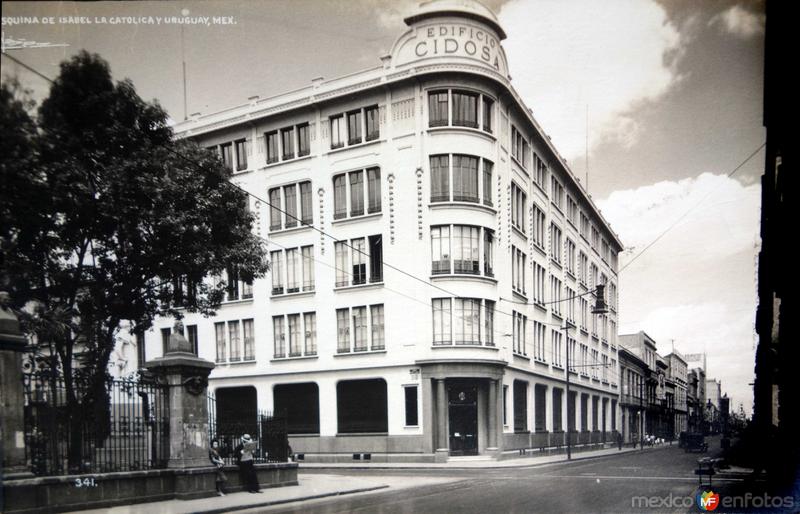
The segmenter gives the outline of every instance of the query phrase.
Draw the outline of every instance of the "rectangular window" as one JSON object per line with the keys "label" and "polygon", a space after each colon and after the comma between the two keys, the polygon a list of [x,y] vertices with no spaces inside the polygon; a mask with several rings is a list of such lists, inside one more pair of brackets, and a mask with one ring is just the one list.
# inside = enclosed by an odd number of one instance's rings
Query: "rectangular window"
{"label": "rectangular window", "polygon": [[551,176],[551,201],[559,211],[563,211],[563,198],[564,192],[563,187],[560,183],[555,176]]}
{"label": "rectangular window", "polygon": [[449,169],[449,155],[435,155],[430,157],[431,181],[431,202],[441,202],[450,200]]}
{"label": "rectangular window", "polygon": [[254,352],[254,319],[246,319],[242,321],[243,341],[244,352],[243,359],[246,361],[250,361],[255,359]]}
{"label": "rectangular window", "polygon": [[226,362],[226,345],[225,322],[215,323],[216,354],[216,362]]}
{"label": "rectangular window", "polygon": [[455,225],[453,229],[454,273],[480,274],[479,262],[480,256],[479,250],[480,238],[480,229],[477,227]]}
{"label": "rectangular window", "polygon": [[308,123],[297,126],[298,142],[298,157],[306,156],[310,154],[310,128]]}
{"label": "rectangular window", "polygon": [[455,344],[480,344],[480,300],[455,298],[453,317],[455,340]]}
{"label": "rectangular window", "polygon": [[488,206],[493,206],[492,197],[492,179],[493,163],[484,159],[483,162],[483,203]]}
{"label": "rectangular window", "polygon": [[239,300],[239,285],[238,272],[235,266],[228,266],[226,273],[226,300],[230,301]]}
{"label": "rectangular window", "polygon": [[352,284],[355,285],[365,284],[367,278],[366,251],[364,238],[359,238],[351,240],[352,260]]}
{"label": "rectangular window", "polygon": [[525,278],[526,262],[526,255],[519,249],[512,245],[512,286],[513,290],[523,295],[526,295],[526,282]]}
{"label": "rectangular window", "polygon": [[232,146],[231,142],[226,144],[220,145],[220,153],[224,166],[229,169],[233,170],[233,159]]}
{"label": "rectangular window", "polygon": [[301,213],[300,217],[303,224],[305,225],[309,225],[313,224],[312,201],[312,197],[311,182],[306,181],[299,184],[300,190],[300,199]]}
{"label": "rectangular window", "polygon": [[484,313],[484,341],[486,346],[494,346],[494,332],[493,328],[494,322],[494,312],[495,302],[489,300],[485,300]]}
{"label": "rectangular window", "polygon": [[417,386],[404,386],[405,408],[405,426],[418,426],[418,390]]}
{"label": "rectangular window", "polygon": [[437,91],[429,93],[429,126],[434,127],[445,126],[449,124],[449,114],[448,91]]}
{"label": "rectangular window", "polygon": [[515,354],[526,356],[527,354],[526,336],[527,322],[527,317],[520,313],[512,310],[513,314],[512,338],[513,346],[513,350]]}
{"label": "rectangular window", "polygon": [[197,325],[186,325],[186,333],[187,331],[186,337],[190,344],[192,349],[192,353],[196,355],[198,354],[198,334]]}
{"label": "rectangular window", "polygon": [[385,348],[384,329],[384,306],[381,304],[370,306],[371,326],[371,350],[382,350]]}
{"label": "rectangular window", "polygon": [[272,280],[272,295],[279,295],[284,293],[284,278],[282,252],[280,251],[273,251],[270,255],[270,260]]}
{"label": "rectangular window", "polygon": [[169,340],[171,333],[171,328],[161,328],[162,350],[162,355],[166,354],[168,350],[168,346]]}
{"label": "rectangular window", "polygon": [[348,270],[349,264],[349,249],[346,242],[336,242],[335,245],[336,273],[336,287],[348,286],[349,282],[348,278],[349,274]]}
{"label": "rectangular window", "polygon": [[370,282],[372,283],[383,282],[383,277],[382,272],[383,268],[382,251],[382,235],[374,235],[368,237],[369,249],[370,275]]}
{"label": "rectangular window", "polygon": [[347,113],[348,142],[349,145],[358,144],[362,142],[362,110],[358,110]]}
{"label": "rectangular window", "polygon": [[543,306],[545,301],[545,290],[546,286],[545,282],[546,278],[546,271],[544,267],[535,262],[533,264],[533,299],[534,303]]}
{"label": "rectangular window", "polygon": [[555,388],[553,391],[553,405],[552,409],[553,427],[553,431],[563,431],[562,416],[562,412],[563,408],[562,404],[563,390]]}
{"label": "rectangular window", "polygon": [[274,316],[273,319],[274,351],[274,358],[282,358],[286,356],[284,324],[284,316]]}
{"label": "rectangular window", "polygon": [[267,164],[277,163],[279,159],[279,146],[278,131],[273,131],[265,134]]}
{"label": "rectangular window", "polygon": [[527,210],[526,205],[526,195],[516,183],[512,182],[511,190],[512,216],[512,225],[524,233],[525,231],[525,215]]}
{"label": "rectangular window", "polygon": [[453,104],[453,125],[458,126],[462,126],[474,128],[478,128],[478,95],[467,93],[454,91],[452,94]]}
{"label": "rectangular window", "polygon": [[447,274],[451,273],[450,253],[450,226],[431,227],[432,263],[432,274]]}
{"label": "rectangular window", "polygon": [[484,237],[484,248],[483,246],[484,254],[483,256],[484,260],[484,275],[488,277],[493,277],[493,245],[494,231],[487,229],[483,229]]}
{"label": "rectangular window", "polygon": [[366,130],[366,141],[370,141],[378,139],[380,135],[379,126],[379,110],[378,106],[373,106],[365,108]]}
{"label": "rectangular window", "polygon": [[546,392],[547,390],[546,386],[540,385],[534,385],[534,430],[537,432],[546,432],[546,413],[547,403]]}
{"label": "rectangular window", "polygon": [[352,312],[354,336],[354,351],[358,352],[367,350],[367,322],[366,307],[353,307]]}
{"label": "rectangular window", "polygon": [[349,173],[350,187],[350,216],[358,216],[364,214],[364,185],[363,172],[358,171]]}
{"label": "rectangular window", "polygon": [[286,250],[287,280],[287,293],[294,293],[300,291],[300,275],[301,271],[300,262],[300,256],[297,248],[295,248]]}
{"label": "rectangular window", "polygon": [[315,288],[314,261],[313,250],[313,246],[306,246],[301,248],[301,252],[303,275],[303,282],[302,291],[313,291]]}
{"label": "rectangular window", "polygon": [[367,170],[368,188],[368,213],[376,213],[381,211],[381,174],[380,169],[376,167],[377,168],[371,168]]}
{"label": "rectangular window", "polygon": [[285,202],[285,228],[290,228],[298,225],[297,206],[297,191],[295,183],[284,187],[283,187]]}
{"label": "rectangular window", "polygon": [[513,384],[514,408],[514,432],[523,432],[527,431],[527,397],[528,383],[523,381],[515,380]]}
{"label": "rectangular window", "polygon": [[482,116],[483,116],[482,125],[483,130],[490,133],[492,132],[492,119],[493,101],[485,96],[482,99],[483,104],[482,109],[483,107]]}
{"label": "rectangular window", "polygon": [[334,193],[334,219],[341,219],[347,217],[347,184],[346,180],[347,178],[346,174],[336,175],[333,179]]}
{"label": "rectangular window", "polygon": [[230,362],[237,362],[241,360],[241,349],[240,330],[239,321],[229,321],[228,326],[230,358]]}
{"label": "rectangular window", "polygon": [[570,238],[566,238],[566,261],[567,271],[574,276],[575,274],[575,261],[576,245]]}
{"label": "rectangular window", "polygon": [[543,251],[545,247],[546,227],[546,217],[544,212],[534,203],[532,207],[533,211],[533,244]]}
{"label": "rectangular window", "polygon": [[291,314],[287,316],[288,323],[289,349],[289,356],[292,357],[301,356],[300,323],[300,318],[299,314]]}
{"label": "rectangular window", "polygon": [[562,240],[562,234],[561,230],[558,226],[551,222],[550,257],[557,263],[561,264]]}
{"label": "rectangular window", "polygon": [[453,155],[453,201],[479,202],[478,191],[478,158],[464,155]]}
{"label": "rectangular window", "polygon": [[317,314],[314,312],[303,313],[305,333],[304,346],[305,355],[316,355],[317,351],[316,315]]}
{"label": "rectangular window", "polygon": [[432,299],[433,335],[433,345],[450,344],[452,340],[451,331],[451,298],[444,298],[442,299]]}
{"label": "rectangular window", "polygon": [[552,349],[551,356],[553,365],[559,367],[563,367],[563,336],[559,330],[552,329],[551,333]]}
{"label": "rectangular window", "polygon": [[269,199],[271,207],[270,210],[270,230],[278,230],[282,229],[282,213],[281,192],[280,188],[274,188],[269,190]]}
{"label": "rectangular window", "polygon": [[337,353],[345,353],[350,352],[350,330],[349,309],[347,308],[336,310],[337,318]]}
{"label": "rectangular window", "polygon": [[587,216],[582,212],[580,212],[580,234],[584,239],[588,241],[590,236],[589,221]]}
{"label": "rectangular window", "polygon": [[546,185],[547,170],[545,162],[541,159],[537,153],[533,153],[534,170],[533,181],[543,190],[545,189]]}
{"label": "rectangular window", "polygon": [[562,282],[556,277],[551,275],[550,279],[551,285],[551,306],[553,314],[554,314],[560,317],[561,316],[562,294]]}
{"label": "rectangular window", "polygon": [[533,321],[533,335],[534,355],[534,359],[541,362],[546,362],[545,347],[545,339],[546,329],[544,324],[537,321]]}
{"label": "rectangular window", "polygon": [[236,170],[239,171],[246,170],[248,165],[247,164],[247,147],[246,140],[243,139],[235,142],[236,166]]}
{"label": "rectangular window", "polygon": [[331,141],[331,149],[336,149],[344,146],[346,138],[346,129],[344,115],[341,114],[336,116],[332,116],[330,119],[331,135],[330,133]]}

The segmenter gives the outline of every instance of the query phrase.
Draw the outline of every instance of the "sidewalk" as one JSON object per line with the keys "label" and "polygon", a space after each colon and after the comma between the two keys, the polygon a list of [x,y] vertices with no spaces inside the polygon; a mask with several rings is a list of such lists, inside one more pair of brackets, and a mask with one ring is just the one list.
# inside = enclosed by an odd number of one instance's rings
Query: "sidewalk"
{"label": "sidewalk", "polygon": [[[389,463],[383,462],[367,463],[362,461],[350,463],[323,463],[299,462],[299,471],[306,469],[438,469],[477,469],[530,467],[567,462],[567,457],[566,453],[554,455],[521,457],[512,457],[502,461],[469,459],[451,458],[447,463],[416,463],[412,462],[400,463]],[[624,447],[621,451],[616,447],[598,450],[573,452],[571,461],[575,461],[623,454],[642,451],[638,448]],[[666,444],[657,446],[645,447],[644,452],[672,447]],[[672,446],[677,447],[677,442]]]}
{"label": "sidewalk", "polygon": [[350,477],[339,475],[305,474],[299,477],[299,485],[265,489],[259,494],[244,492],[232,493],[223,497],[216,496],[188,501],[172,500],[90,510],[74,511],[78,514],[187,514],[191,513],[204,514],[213,514],[259,507],[265,507],[299,501],[304,501],[342,495],[384,490],[389,488],[396,490],[421,486],[443,484],[463,479],[456,477],[423,477],[405,476],[383,477]]}

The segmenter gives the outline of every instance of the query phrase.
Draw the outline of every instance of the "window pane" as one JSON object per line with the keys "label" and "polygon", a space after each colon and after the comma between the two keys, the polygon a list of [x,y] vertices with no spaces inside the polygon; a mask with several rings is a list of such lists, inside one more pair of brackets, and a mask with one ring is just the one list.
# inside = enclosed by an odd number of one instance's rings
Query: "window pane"
{"label": "window pane", "polygon": [[349,282],[349,273],[348,269],[349,263],[349,249],[345,242],[336,242],[335,245],[336,267],[336,287],[348,286]]}
{"label": "window pane", "polygon": [[331,148],[334,149],[339,148],[344,146],[345,138],[346,138],[345,134],[344,115],[339,115],[330,118],[331,132],[330,136],[331,138]]}
{"label": "window pane", "polygon": [[287,316],[288,320],[289,336],[289,356],[297,356],[301,355],[300,328],[300,318],[299,314],[292,314]]}
{"label": "window pane", "polygon": [[351,240],[352,260],[352,285],[365,284],[367,272],[366,265],[366,248],[364,238],[360,238]]}
{"label": "window pane", "polygon": [[230,143],[224,144],[220,146],[221,157],[226,168],[233,169],[233,165],[232,144]]}
{"label": "window pane", "polygon": [[451,344],[451,299],[445,298],[443,299],[434,299],[432,302],[433,334],[433,341],[434,345],[441,344]]}
{"label": "window pane", "polygon": [[449,155],[437,155],[430,158],[431,180],[431,202],[450,201],[449,171]]}
{"label": "window pane", "polygon": [[358,171],[349,173],[350,185],[350,201],[351,203],[350,216],[364,215],[364,194],[363,171]]}
{"label": "window pane", "polygon": [[219,323],[215,323],[216,351],[216,362],[226,362],[226,344],[225,325],[224,321]]}
{"label": "window pane", "polygon": [[313,291],[315,288],[314,263],[313,246],[307,246],[302,248],[303,281],[303,291]]}
{"label": "window pane", "polygon": [[418,426],[418,388],[415,386],[404,387],[405,399],[405,426]]}
{"label": "window pane", "polygon": [[453,155],[453,201],[461,201],[478,202],[478,159],[474,157],[459,155]]}
{"label": "window pane", "polygon": [[367,326],[366,307],[354,307],[352,310],[354,337],[354,351],[367,351]]}
{"label": "window pane", "polygon": [[304,314],[305,338],[305,355],[316,355],[317,351],[316,334],[316,314],[312,312]]}
{"label": "window pane", "polygon": [[429,95],[429,126],[432,127],[443,126],[448,125],[448,91],[441,91],[439,92],[431,92]]}
{"label": "window pane", "polygon": [[230,362],[241,361],[241,345],[239,328],[239,321],[229,321],[228,326],[230,350]]}
{"label": "window pane", "polygon": [[297,125],[298,141],[298,157],[309,155],[310,151],[310,138],[309,140],[310,131],[309,124]]}
{"label": "window pane", "polygon": [[235,143],[236,155],[236,167],[237,171],[241,171],[247,169],[247,149],[246,140],[240,140]]}
{"label": "window pane", "polygon": [[284,324],[284,320],[283,316],[275,316],[273,319],[274,345],[274,357],[277,358],[285,357],[285,347]]}
{"label": "window pane", "polygon": [[379,110],[378,106],[373,106],[365,109],[366,121],[366,141],[374,140],[379,138],[379,117],[378,119]]}
{"label": "window pane", "polygon": [[244,349],[244,360],[254,360],[254,339],[253,328],[254,320],[252,319],[242,320],[243,335]]}
{"label": "window pane", "polygon": [[487,97],[483,97],[483,130],[492,133],[492,112],[493,104],[492,100],[488,99]]}
{"label": "window pane", "polygon": [[309,225],[313,224],[312,201],[312,197],[311,182],[302,182],[299,184],[300,190],[301,217],[302,224]]}
{"label": "window pane", "polygon": [[494,314],[494,310],[495,302],[487,300],[485,302],[485,316],[484,339],[485,344],[489,346],[494,346],[494,335],[493,326]]}
{"label": "window pane", "polygon": [[452,92],[453,102],[453,125],[477,128],[477,104],[478,96],[473,94],[468,93]]}
{"label": "window pane", "polygon": [[297,215],[297,194],[296,185],[293,184],[288,186],[284,186],[285,208],[286,218],[285,227],[288,228],[297,226],[298,222]]}
{"label": "window pane", "polygon": [[483,201],[485,205],[489,206],[493,206],[492,197],[492,179],[493,163],[487,160],[483,160]]}
{"label": "window pane", "polygon": [[270,261],[272,280],[272,294],[275,295],[284,293],[283,272],[283,260],[281,251],[272,251]]}
{"label": "window pane", "polygon": [[484,263],[484,275],[489,277],[493,277],[493,231],[488,229],[484,229],[484,257],[483,255]]}
{"label": "window pane", "polygon": [[337,352],[341,353],[350,352],[349,319],[349,309],[337,309]]}
{"label": "window pane", "polygon": [[384,305],[373,305],[370,307],[371,321],[371,350],[381,350],[385,348],[384,333]]}
{"label": "window pane", "polygon": [[300,268],[299,257],[299,253],[297,248],[286,250],[287,270],[287,292],[290,293],[299,292],[300,288],[299,279]]}
{"label": "window pane", "polygon": [[341,174],[333,178],[334,192],[334,219],[340,219],[347,216],[346,182],[346,174]]}
{"label": "window pane", "polygon": [[348,113],[347,117],[348,137],[348,145],[357,144],[362,142],[362,125],[361,121],[362,115],[361,110]]}
{"label": "window pane", "polygon": [[267,160],[267,164],[275,163],[279,160],[278,135],[278,131],[273,131],[265,135],[266,140]]}
{"label": "window pane", "polygon": [[432,259],[432,274],[448,274],[451,272],[450,253],[450,226],[431,227]]}
{"label": "window pane", "polygon": [[370,271],[370,282],[379,282],[383,281],[382,270],[383,270],[382,249],[382,235],[374,235],[368,237],[369,245]]}
{"label": "window pane", "polygon": [[282,227],[282,209],[280,188],[274,188],[269,191],[269,199],[271,207],[270,210],[270,230],[280,230]]}
{"label": "window pane", "polygon": [[381,212],[381,173],[379,168],[371,168],[367,170],[368,178],[368,200],[369,204],[368,209],[369,213]]}

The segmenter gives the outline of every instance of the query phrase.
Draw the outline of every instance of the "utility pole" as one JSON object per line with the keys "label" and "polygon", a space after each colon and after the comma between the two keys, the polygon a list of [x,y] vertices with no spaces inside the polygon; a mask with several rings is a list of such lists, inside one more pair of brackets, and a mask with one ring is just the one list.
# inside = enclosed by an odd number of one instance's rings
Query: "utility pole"
{"label": "utility pole", "polygon": [[576,326],[566,319],[563,329],[565,333],[566,345],[566,386],[567,408],[567,459],[571,461],[571,432],[570,405],[574,414],[576,408],[572,403],[570,395],[570,348],[569,343],[568,330]]}

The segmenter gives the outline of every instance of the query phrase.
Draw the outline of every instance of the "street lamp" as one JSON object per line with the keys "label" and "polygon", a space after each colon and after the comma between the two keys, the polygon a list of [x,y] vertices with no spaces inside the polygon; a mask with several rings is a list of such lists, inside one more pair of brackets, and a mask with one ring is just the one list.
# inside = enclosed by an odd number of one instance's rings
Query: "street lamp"
{"label": "street lamp", "polygon": [[[566,382],[567,412],[567,459],[571,461],[571,429],[569,412],[571,403],[570,392],[570,349],[568,333],[569,329],[575,328],[575,325],[568,320],[565,320],[565,324],[562,330],[564,330],[566,343]],[[604,285],[596,285],[594,292],[596,296],[595,304],[591,312],[593,314],[605,314],[609,311],[604,300]],[[572,405],[572,409],[576,418],[575,405]]]}

